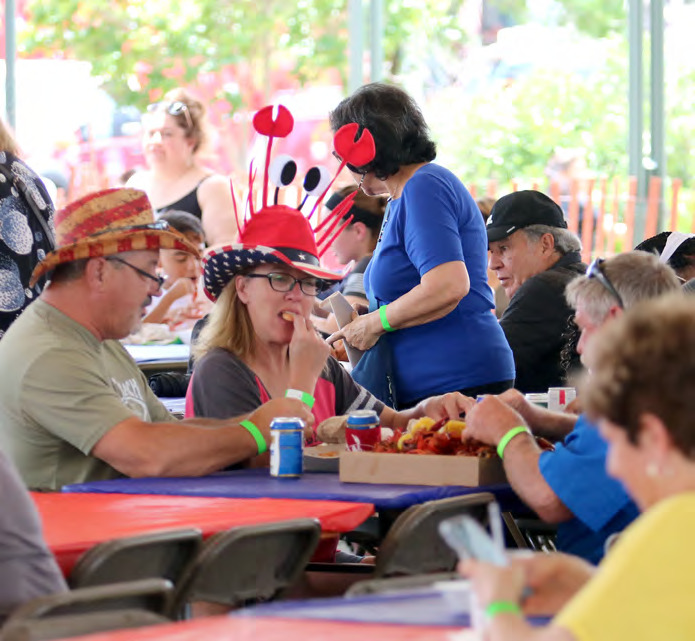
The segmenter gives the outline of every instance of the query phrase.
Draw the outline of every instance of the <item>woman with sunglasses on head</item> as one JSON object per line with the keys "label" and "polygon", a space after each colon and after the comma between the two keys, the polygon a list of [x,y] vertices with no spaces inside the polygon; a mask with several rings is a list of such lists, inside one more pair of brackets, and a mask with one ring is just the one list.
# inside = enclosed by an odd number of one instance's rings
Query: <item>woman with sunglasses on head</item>
{"label": "woman with sunglasses on head", "polygon": [[178,89],[167,93],[161,102],[150,105],[143,117],[143,147],[148,170],[134,175],[128,182],[128,186],[145,190],[157,214],[170,210],[185,211],[201,218],[207,240],[211,244],[231,242],[236,238],[237,231],[233,216],[228,215],[233,208],[229,179],[212,171],[201,163],[200,156],[208,141],[207,125],[204,105],[182,90]]}
{"label": "woman with sunglasses on head", "polygon": [[[608,445],[607,472],[623,484],[643,514],[618,537],[598,569],[569,555],[543,553],[515,559],[504,568],[474,561],[463,562],[460,569],[473,580],[473,590],[489,621],[484,639],[491,641],[552,641],[650,641],[656,639],[695,639],[695,612],[691,604],[695,588],[695,558],[692,552],[692,529],[695,525],[695,431],[691,423],[695,408],[693,353],[695,349],[695,305],[691,299],[676,293],[639,304],[602,328],[590,344],[586,355],[591,372],[582,394],[588,413],[598,420],[599,432]],[[522,605],[525,612],[555,616],[546,627],[532,627],[521,617]],[[523,586],[530,588],[522,603]]]}
{"label": "woman with sunglasses on head", "polygon": [[374,159],[364,166],[346,165],[364,193],[371,196],[386,194],[391,197],[377,244],[363,281],[372,306],[370,313],[358,317],[328,340],[345,339],[348,344],[365,351],[381,340],[388,340],[393,357],[399,407],[409,407],[431,394],[459,391],[468,396],[500,392],[512,387],[515,374],[512,353],[492,310],[495,304],[487,282],[487,240],[484,221],[472,197],[455,174],[433,162],[437,152],[420,109],[408,94],[394,86],[374,82],[361,88],[339,104],[329,117],[333,132],[351,122],[372,132],[376,151]]}

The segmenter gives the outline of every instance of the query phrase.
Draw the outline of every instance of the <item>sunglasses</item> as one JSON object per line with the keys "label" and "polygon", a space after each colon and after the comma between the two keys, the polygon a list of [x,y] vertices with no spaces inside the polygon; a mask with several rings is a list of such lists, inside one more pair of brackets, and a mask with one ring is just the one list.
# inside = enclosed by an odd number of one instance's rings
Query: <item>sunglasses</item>
{"label": "sunglasses", "polygon": [[192,119],[187,104],[181,101],[174,101],[170,103],[161,102],[153,103],[147,106],[147,111],[151,113],[161,109],[173,116],[180,116],[182,113],[185,117],[188,130],[192,129],[193,127]]}
{"label": "sunglasses", "polygon": [[[347,169],[353,173],[360,175],[364,180],[364,176],[369,172],[363,168],[358,168],[353,165],[346,163]],[[338,162],[342,164],[343,160],[336,151],[332,151],[332,155],[338,160]]]}
{"label": "sunglasses", "polygon": [[89,235],[93,237],[109,233],[126,231],[129,232],[133,232],[141,230],[145,230],[168,231],[170,227],[168,221],[161,219],[160,220],[150,223],[132,226],[112,227]]}
{"label": "sunglasses", "polygon": [[614,297],[621,309],[625,308],[624,306],[622,298],[614,286],[605,274],[601,265],[605,262],[603,258],[596,258],[591,263],[587,269],[586,274],[586,278],[594,278],[599,281],[604,288]]}

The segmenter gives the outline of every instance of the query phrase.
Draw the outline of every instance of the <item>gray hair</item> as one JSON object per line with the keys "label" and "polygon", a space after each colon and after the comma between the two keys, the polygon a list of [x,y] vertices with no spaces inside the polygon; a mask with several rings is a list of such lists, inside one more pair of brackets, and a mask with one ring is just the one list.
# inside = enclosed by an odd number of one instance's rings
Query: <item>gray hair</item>
{"label": "gray hair", "polygon": [[538,224],[525,227],[520,230],[525,233],[529,241],[536,244],[544,234],[551,234],[553,237],[555,250],[563,256],[571,252],[581,251],[582,247],[579,237],[568,229]]}
{"label": "gray hair", "polygon": [[[604,274],[620,295],[626,310],[640,301],[657,297],[668,292],[681,291],[680,282],[672,268],[660,262],[657,255],[640,251],[632,251],[618,255],[603,262],[601,268]],[[597,325],[603,323],[612,307],[616,305],[615,298],[598,279],[581,276],[570,282],[564,292],[568,304],[575,309],[581,304],[592,322]]]}

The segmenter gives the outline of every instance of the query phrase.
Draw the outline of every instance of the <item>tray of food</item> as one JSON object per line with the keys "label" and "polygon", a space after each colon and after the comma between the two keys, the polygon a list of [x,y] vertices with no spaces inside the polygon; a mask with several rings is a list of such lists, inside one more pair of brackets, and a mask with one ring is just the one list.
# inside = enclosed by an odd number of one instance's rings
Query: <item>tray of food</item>
{"label": "tray of food", "polygon": [[338,473],[339,469],[339,461],[341,453],[345,450],[345,445],[323,443],[318,445],[304,448],[303,453],[303,470],[306,472],[325,472]]}

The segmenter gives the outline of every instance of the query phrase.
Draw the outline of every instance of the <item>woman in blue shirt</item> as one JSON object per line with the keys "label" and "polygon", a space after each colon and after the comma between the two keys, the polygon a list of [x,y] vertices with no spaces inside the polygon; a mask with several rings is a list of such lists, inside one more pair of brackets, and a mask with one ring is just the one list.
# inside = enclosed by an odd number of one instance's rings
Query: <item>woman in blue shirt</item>
{"label": "woman in blue shirt", "polygon": [[407,407],[430,395],[451,391],[460,391],[469,396],[485,393],[498,393],[512,386],[515,374],[512,353],[493,313],[494,302],[486,277],[487,243],[484,222],[475,202],[461,182],[452,172],[432,162],[436,156],[436,148],[420,110],[412,98],[402,90],[392,85],[375,83],[364,86],[339,104],[329,117],[333,132],[349,122],[359,124],[358,136],[366,127],[373,135],[376,151],[375,159],[364,167],[347,166],[364,192],[371,196],[389,194],[390,200],[377,246],[365,275],[365,288],[376,309],[357,318],[332,337],[342,338],[358,349],[369,349],[388,331],[392,350],[399,407]]}

